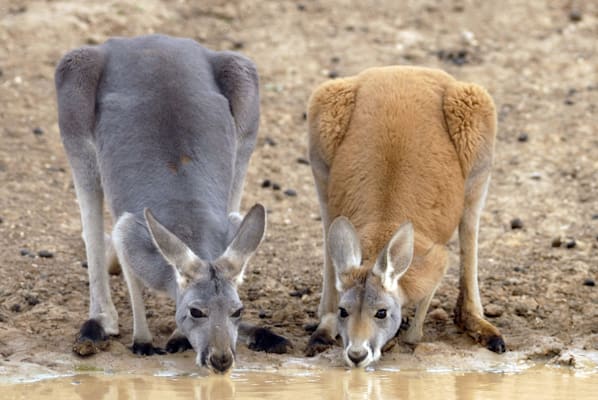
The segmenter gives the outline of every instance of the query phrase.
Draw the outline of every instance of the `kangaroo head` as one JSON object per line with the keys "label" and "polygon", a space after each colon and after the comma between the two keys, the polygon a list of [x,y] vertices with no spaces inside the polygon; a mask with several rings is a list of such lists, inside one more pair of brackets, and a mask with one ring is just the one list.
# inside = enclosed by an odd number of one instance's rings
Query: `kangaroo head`
{"label": "kangaroo head", "polygon": [[266,220],[265,208],[260,205],[255,205],[241,222],[237,232],[229,246],[219,258],[214,261],[203,260],[198,256],[184,243],[155,219],[149,210],[145,209],[145,216],[151,237],[156,247],[173,269],[173,277],[176,281],[176,321],[178,330],[185,335],[197,354],[196,364],[201,367],[206,367],[214,372],[221,373],[228,371],[233,365],[234,361],[238,327],[241,319],[243,307],[237,292],[237,287],[242,281],[245,268],[249,260],[264,237]]}
{"label": "kangaroo head", "polygon": [[364,367],[380,358],[382,347],[396,335],[401,323],[401,309],[403,301],[398,281],[410,266],[413,257],[414,235],[412,224],[408,222],[399,227],[379,255],[372,268],[360,266],[362,261],[360,240],[351,222],[346,217],[338,217],[331,225],[329,229],[328,244],[330,257],[335,270],[336,286],[339,296],[338,318],[337,326],[344,345],[344,358],[348,365],[354,367]]}

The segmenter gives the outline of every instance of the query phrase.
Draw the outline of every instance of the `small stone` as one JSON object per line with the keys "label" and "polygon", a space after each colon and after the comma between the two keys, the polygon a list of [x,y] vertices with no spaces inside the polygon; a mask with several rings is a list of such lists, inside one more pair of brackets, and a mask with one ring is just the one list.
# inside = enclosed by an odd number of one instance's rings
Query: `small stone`
{"label": "small stone", "polygon": [[242,41],[233,41],[232,45],[234,50],[239,50],[244,48],[244,42]]}
{"label": "small stone", "polygon": [[38,299],[37,295],[33,294],[34,293],[30,293],[26,295],[25,294],[25,299],[29,306],[34,306],[40,303],[39,299]]}
{"label": "small stone", "polygon": [[565,243],[565,247],[569,249],[574,248],[575,248],[577,244],[575,239],[572,238],[566,241],[568,242]]}
{"label": "small stone", "polygon": [[522,269],[524,268],[517,266],[512,269],[516,272],[521,272],[524,270]]}
{"label": "small stone", "polygon": [[339,75],[338,71],[334,70],[330,70],[328,73],[328,77],[332,79],[334,79],[338,77],[339,77]]}
{"label": "small stone", "polygon": [[557,237],[552,240],[551,245],[552,247],[557,248],[561,246],[562,244],[562,242],[561,237]]}
{"label": "small stone", "polygon": [[515,218],[510,221],[511,226],[511,229],[515,230],[516,229],[522,229],[523,227],[523,221],[519,218]]}
{"label": "small stone", "polygon": [[487,317],[493,318],[500,317],[504,312],[504,308],[498,305],[494,304],[490,304],[485,307],[484,311],[484,315]]}
{"label": "small stone", "polygon": [[527,133],[523,132],[521,132],[518,137],[517,140],[520,142],[527,142],[529,139],[529,137]]}
{"label": "small stone", "polygon": [[596,284],[594,280],[589,278],[587,279],[585,279],[583,283],[584,286],[594,287]]}
{"label": "small stone", "polygon": [[317,328],[319,324],[317,323],[308,323],[302,326],[305,331],[310,333],[315,331]]}
{"label": "small stone", "polygon": [[306,10],[306,6],[304,4],[300,3],[298,4],[297,5],[297,10],[301,11],[305,11]]}
{"label": "small stone", "polygon": [[340,62],[340,57],[336,56],[332,56],[334,57],[331,57],[330,62],[334,64],[336,64]]}
{"label": "small stone", "polygon": [[449,317],[447,313],[444,309],[440,308],[435,308],[437,309],[432,310],[428,315],[431,319],[439,321],[448,321]]}
{"label": "small stone", "polygon": [[281,186],[277,183],[272,183],[272,189],[276,191],[277,191],[281,189]]}
{"label": "small stone", "polygon": [[565,99],[564,103],[565,105],[569,105],[570,106],[575,104],[574,100],[567,98],[569,99]]}
{"label": "small stone", "polygon": [[301,158],[297,158],[297,163],[305,165],[309,165],[309,161],[307,159],[300,157]]}
{"label": "small stone", "polygon": [[44,134],[44,132],[42,128],[38,127],[37,127],[33,129],[33,133],[37,136],[40,136]]}
{"label": "small stone", "polygon": [[4,218],[0,217],[0,224],[3,223],[3,219]]}
{"label": "small stone", "polygon": [[302,118],[303,120],[307,120],[307,112],[303,112],[302,114]]}
{"label": "small stone", "polygon": [[276,141],[270,137],[266,137],[264,140],[266,144],[267,144],[273,147],[277,145]]}
{"label": "small stone", "polygon": [[307,294],[308,295],[312,293],[310,288],[304,288],[302,289],[298,289],[291,292],[288,294],[292,297],[302,297],[302,296]]}
{"label": "small stone", "polygon": [[89,268],[88,267],[88,262],[86,261],[82,261],[81,263],[81,267],[85,269]]}
{"label": "small stone", "polygon": [[284,191],[284,194],[290,197],[295,197],[297,196],[297,192],[293,189],[288,189]]}
{"label": "small stone", "polygon": [[270,311],[265,311],[267,310],[260,309],[258,313],[258,317],[261,319],[267,318],[271,318],[272,314]]}
{"label": "small stone", "polygon": [[20,304],[16,303],[17,304],[13,304],[10,309],[13,312],[19,313],[21,311],[21,307]]}
{"label": "small stone", "polygon": [[582,15],[581,11],[577,9],[574,9],[569,12],[569,17],[570,21],[574,22],[578,22],[582,20]]}
{"label": "small stone", "polygon": [[32,254],[28,249],[24,248],[20,249],[20,255],[23,256],[28,256]]}
{"label": "small stone", "polygon": [[542,176],[542,174],[538,172],[533,172],[530,176],[531,179],[536,180],[541,180]]}
{"label": "small stone", "polygon": [[272,183],[269,179],[265,179],[265,181],[264,179],[261,185],[262,188],[266,188],[270,187]]}
{"label": "small stone", "polygon": [[[598,220],[598,214],[593,214],[591,218],[593,220]],[[1,222],[1,217],[0,219],[0,224]]]}
{"label": "small stone", "polygon": [[51,252],[47,250],[41,250],[38,252],[38,256],[44,258],[50,258],[54,257],[54,254]]}

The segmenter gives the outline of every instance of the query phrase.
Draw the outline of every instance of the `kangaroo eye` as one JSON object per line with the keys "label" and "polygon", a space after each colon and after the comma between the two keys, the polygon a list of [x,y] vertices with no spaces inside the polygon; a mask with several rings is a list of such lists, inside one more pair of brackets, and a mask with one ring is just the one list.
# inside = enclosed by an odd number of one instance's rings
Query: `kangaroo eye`
{"label": "kangaroo eye", "polygon": [[244,309],[242,308],[244,307],[241,307],[232,314],[231,313],[231,318],[239,318],[241,315]]}
{"label": "kangaroo eye", "polygon": [[341,307],[339,307],[339,314],[340,318],[344,318],[348,317],[348,313],[345,308]]}
{"label": "kangaroo eye", "polygon": [[387,310],[385,309],[381,309],[376,312],[375,317],[379,319],[385,319],[387,315]]}
{"label": "kangaroo eye", "polygon": [[196,308],[190,308],[189,311],[190,315],[194,318],[205,318],[206,316],[200,309]]}

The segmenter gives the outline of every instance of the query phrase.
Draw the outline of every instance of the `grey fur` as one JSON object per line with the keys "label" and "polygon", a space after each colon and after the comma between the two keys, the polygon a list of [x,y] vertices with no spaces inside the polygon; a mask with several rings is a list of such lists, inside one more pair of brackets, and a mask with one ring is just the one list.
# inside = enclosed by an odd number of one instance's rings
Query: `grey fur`
{"label": "grey fur", "polygon": [[[115,224],[112,240],[131,293],[134,315],[134,342],[151,342],[140,295],[139,281],[155,289],[165,291],[177,300],[177,325],[184,325],[189,303],[211,301],[217,309],[210,309],[210,314],[223,313],[222,318],[229,318],[229,309],[240,306],[232,276],[218,270],[231,268],[211,263],[220,257],[220,265],[228,262],[224,254],[240,256],[244,265],[262,239],[266,213],[257,211],[249,223],[252,237],[226,249],[237,233],[240,222],[238,212],[248,161],[255,145],[259,119],[258,71],[250,60],[237,53],[210,51],[192,40],[156,35],[134,38],[114,38],[98,46],[78,48],[66,54],[57,66],[55,75],[61,136],[72,170],[81,212],[83,232],[89,264],[90,290],[90,318],[98,320],[109,335],[118,333],[117,315],[110,297],[106,267],[102,218],[104,196]],[[185,245],[210,273],[201,274],[186,287],[179,287],[175,271],[158,251],[147,228],[143,212],[145,208],[151,209],[166,231]],[[195,347],[201,340],[189,338],[201,357],[203,351],[234,352],[238,323],[218,321],[216,326],[230,326],[231,336],[217,339],[210,335],[203,349]]]}

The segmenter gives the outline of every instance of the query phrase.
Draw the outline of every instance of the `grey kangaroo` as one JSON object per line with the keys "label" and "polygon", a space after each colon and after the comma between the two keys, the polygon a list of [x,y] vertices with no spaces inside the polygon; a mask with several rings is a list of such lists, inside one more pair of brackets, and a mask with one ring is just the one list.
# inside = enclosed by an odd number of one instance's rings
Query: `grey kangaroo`
{"label": "grey kangaroo", "polygon": [[[81,218],[88,263],[90,298],[89,319],[82,326],[73,350],[84,357],[105,348],[108,336],[119,334],[118,315],[111,299],[107,267],[111,261],[107,255],[116,254],[129,290],[134,320],[132,352],[146,356],[164,351],[154,346],[146,319],[141,285],[166,292],[176,301],[176,329],[165,347],[169,353],[192,348],[197,352],[196,364],[215,372],[226,372],[234,365],[237,334],[254,350],[284,353],[291,343],[266,329],[240,323],[243,307],[235,288],[242,282],[246,265],[265,235],[266,215],[263,205],[255,205],[243,219],[238,213],[248,162],[255,145],[259,121],[258,73],[253,62],[238,53],[210,51],[192,40],[153,35],[129,39],[114,38],[98,46],[78,48],[65,55],[57,66],[55,77],[61,138],[72,169]],[[114,222],[111,239],[105,241],[102,214],[104,197]]]}

